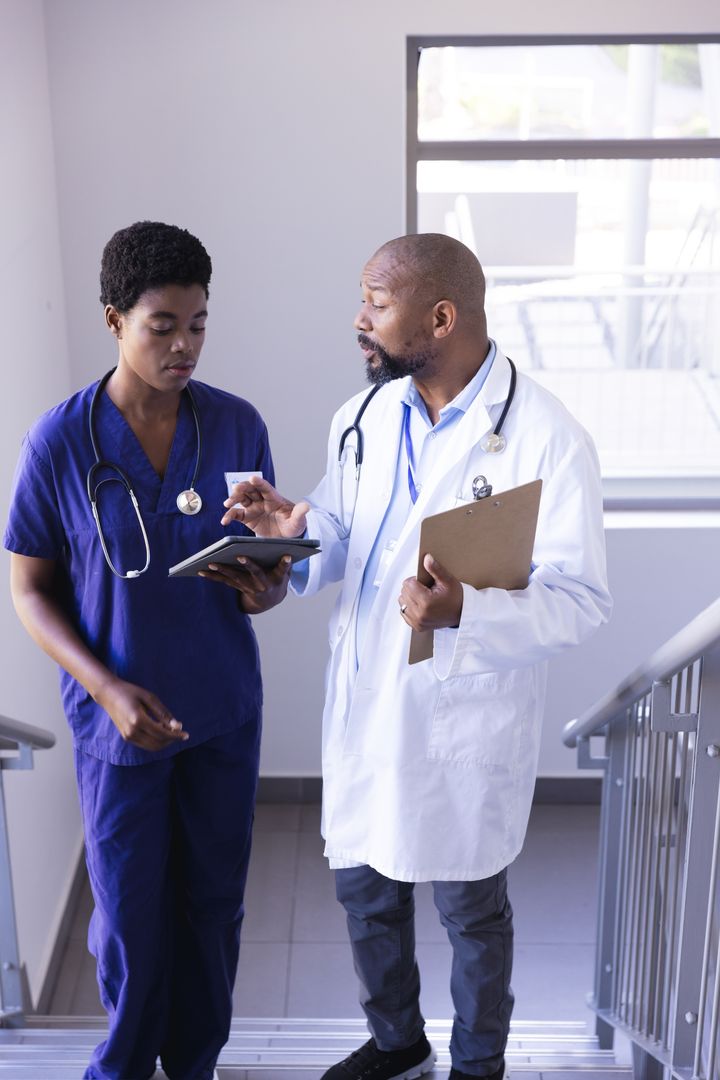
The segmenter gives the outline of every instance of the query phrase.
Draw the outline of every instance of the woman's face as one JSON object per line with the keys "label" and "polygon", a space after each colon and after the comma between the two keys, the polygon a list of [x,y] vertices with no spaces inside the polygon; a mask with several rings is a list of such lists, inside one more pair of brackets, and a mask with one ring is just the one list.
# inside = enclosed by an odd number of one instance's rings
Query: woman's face
{"label": "woman's face", "polygon": [[129,312],[122,314],[110,305],[105,310],[106,322],[117,339],[119,347],[118,373],[127,379],[136,380],[161,392],[182,390],[191,378],[203,347],[207,314],[207,300],[202,285],[196,284],[190,286],[170,285],[146,291]]}

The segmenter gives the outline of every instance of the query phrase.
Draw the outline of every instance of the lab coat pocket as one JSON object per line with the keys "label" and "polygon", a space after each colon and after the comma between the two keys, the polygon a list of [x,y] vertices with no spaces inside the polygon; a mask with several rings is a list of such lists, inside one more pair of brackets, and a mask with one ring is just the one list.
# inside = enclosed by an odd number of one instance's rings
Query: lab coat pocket
{"label": "lab coat pocket", "polygon": [[532,683],[532,668],[513,671],[452,677],[441,683],[426,756],[431,760],[461,765],[510,770],[514,767],[521,744],[522,731],[527,719]]}

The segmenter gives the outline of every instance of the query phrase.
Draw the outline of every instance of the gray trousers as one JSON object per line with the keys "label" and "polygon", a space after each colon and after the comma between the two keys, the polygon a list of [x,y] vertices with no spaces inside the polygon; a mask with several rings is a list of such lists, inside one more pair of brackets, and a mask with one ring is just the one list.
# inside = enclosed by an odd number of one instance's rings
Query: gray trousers
{"label": "gray trousers", "polygon": [[[510,985],[513,940],[512,913],[506,889],[505,869],[491,878],[468,882],[433,881],[434,901],[453,948],[450,989],[455,1011],[450,1048],[453,1067],[475,1076],[489,1076],[502,1065],[514,999]],[[368,866],[336,870],[336,896],[345,909],[355,969],[360,981],[360,1001],[376,1044],[383,1050],[405,1049],[418,1040],[425,1026],[419,1005],[420,977],[415,955],[414,884],[388,879]]]}

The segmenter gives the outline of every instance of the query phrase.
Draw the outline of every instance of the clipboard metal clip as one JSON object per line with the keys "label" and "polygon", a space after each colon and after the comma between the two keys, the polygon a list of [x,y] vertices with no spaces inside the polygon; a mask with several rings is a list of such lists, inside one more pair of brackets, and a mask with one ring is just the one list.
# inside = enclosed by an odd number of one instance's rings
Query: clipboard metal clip
{"label": "clipboard metal clip", "polygon": [[488,483],[487,478],[482,475],[477,475],[472,482],[472,489],[473,499],[476,501],[486,498],[492,494],[492,485]]}

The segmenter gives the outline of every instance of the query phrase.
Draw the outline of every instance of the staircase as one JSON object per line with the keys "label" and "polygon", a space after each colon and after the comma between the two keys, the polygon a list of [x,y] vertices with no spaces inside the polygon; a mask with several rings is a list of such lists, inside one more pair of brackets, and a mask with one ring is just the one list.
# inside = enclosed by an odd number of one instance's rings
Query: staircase
{"label": "staircase", "polygon": [[[345,1056],[367,1039],[367,1028],[362,1020],[238,1019],[233,1022],[230,1039],[221,1056],[217,1070],[220,1080],[274,1080],[280,1076],[316,1080],[329,1065]],[[79,1080],[93,1048],[102,1037],[104,1023],[96,1017],[29,1017],[26,1028],[0,1029],[0,1080]],[[513,1074],[523,1073],[523,1080],[562,1080],[562,1074],[583,1074],[590,1080],[616,1080],[633,1075],[629,1066],[617,1065],[613,1052],[599,1049],[596,1038],[588,1035],[584,1023],[514,1021],[512,1025],[506,1061]],[[450,1020],[427,1021],[427,1034],[439,1054],[436,1069],[429,1077],[445,1077],[450,1067],[449,1052]]]}

